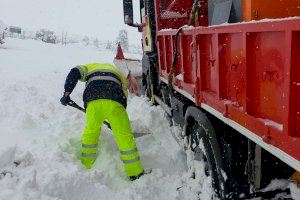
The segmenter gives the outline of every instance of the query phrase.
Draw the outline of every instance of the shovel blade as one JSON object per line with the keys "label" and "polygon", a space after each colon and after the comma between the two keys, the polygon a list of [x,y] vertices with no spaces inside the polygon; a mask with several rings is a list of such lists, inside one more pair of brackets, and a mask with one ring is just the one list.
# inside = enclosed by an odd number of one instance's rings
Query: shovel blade
{"label": "shovel blade", "polygon": [[150,133],[146,133],[134,132],[133,134],[135,139],[136,138],[143,137],[144,136],[152,134]]}

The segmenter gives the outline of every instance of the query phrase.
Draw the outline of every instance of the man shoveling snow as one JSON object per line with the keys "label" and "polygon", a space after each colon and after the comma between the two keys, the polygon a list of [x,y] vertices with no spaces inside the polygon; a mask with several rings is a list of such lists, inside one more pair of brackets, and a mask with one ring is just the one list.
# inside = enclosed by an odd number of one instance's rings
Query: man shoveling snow
{"label": "man shoveling snow", "polygon": [[86,110],[86,125],[82,137],[82,153],[81,162],[87,169],[91,168],[96,159],[97,155],[98,140],[100,135],[101,126],[105,120],[108,120],[114,134],[115,139],[118,146],[125,169],[126,174],[131,180],[135,180],[145,173],[141,163],[137,147],[132,133],[128,116],[125,109],[127,105],[127,98],[128,94],[127,89],[127,81],[129,82],[130,90],[137,93],[137,88],[136,84],[132,79],[129,72],[127,72],[127,79],[124,75],[117,67],[109,64],[105,64],[93,63],[94,64],[80,65],[72,69],[66,78],[64,94],[60,101],[65,107],[71,101],[70,96],[78,81],[78,80],[86,82],[86,87],[83,95],[83,99]]}

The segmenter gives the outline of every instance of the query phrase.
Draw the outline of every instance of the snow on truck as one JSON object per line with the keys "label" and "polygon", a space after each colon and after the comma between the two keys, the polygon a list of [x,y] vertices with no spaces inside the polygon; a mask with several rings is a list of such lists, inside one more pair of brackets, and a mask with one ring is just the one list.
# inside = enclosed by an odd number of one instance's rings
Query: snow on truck
{"label": "snow on truck", "polygon": [[273,178],[280,178],[299,177],[300,163],[300,16],[300,0],[294,0],[171,0],[140,0],[141,25],[134,23],[133,14],[133,0],[123,0],[124,10],[124,22],[130,26],[138,27],[143,36],[142,43],[144,52],[142,61],[144,89],[153,102],[160,104],[172,118],[175,123],[180,125],[183,129],[182,139],[186,141],[186,147],[194,151],[194,159],[202,159],[206,164],[206,172],[212,176],[212,185],[222,199],[228,198],[230,194],[247,193],[252,186],[257,190],[268,185]]}

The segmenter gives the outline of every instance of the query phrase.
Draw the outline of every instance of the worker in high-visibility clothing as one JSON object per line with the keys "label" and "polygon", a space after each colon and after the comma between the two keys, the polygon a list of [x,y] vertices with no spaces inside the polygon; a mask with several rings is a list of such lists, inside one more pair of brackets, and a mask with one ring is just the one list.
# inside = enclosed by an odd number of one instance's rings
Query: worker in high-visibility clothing
{"label": "worker in high-visibility clothing", "polygon": [[71,100],[70,95],[79,80],[87,83],[83,96],[83,99],[86,110],[86,125],[82,137],[82,155],[81,160],[83,165],[88,169],[90,169],[95,161],[98,153],[97,149],[99,136],[100,136],[101,126],[106,119],[110,125],[120,152],[127,176],[132,180],[135,180],[145,173],[140,160],[138,150],[131,130],[130,123],[126,111],[128,91],[127,90],[127,81],[129,81],[129,85],[131,85],[131,90],[136,90],[135,85],[129,72],[126,79],[122,72],[115,66],[108,64],[92,63],[94,64],[79,65],[71,70],[66,79],[65,86],[64,85],[65,90],[64,94],[60,101],[65,107]]}

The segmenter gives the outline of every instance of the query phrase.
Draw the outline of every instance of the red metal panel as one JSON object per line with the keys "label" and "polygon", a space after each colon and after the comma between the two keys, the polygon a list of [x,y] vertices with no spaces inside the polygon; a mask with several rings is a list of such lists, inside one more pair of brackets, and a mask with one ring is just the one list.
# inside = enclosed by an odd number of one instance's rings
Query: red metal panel
{"label": "red metal panel", "polygon": [[183,81],[186,83],[192,84],[194,82],[195,78],[194,74],[196,70],[197,69],[193,69],[191,57],[191,45],[193,41],[191,40],[193,39],[191,35],[182,35],[181,39],[182,49],[184,49],[185,50],[181,52],[182,54],[182,60],[183,72],[182,70],[183,77]]}
{"label": "red metal panel", "polygon": [[[237,24],[224,26],[200,27],[183,31],[179,40],[180,55],[175,66],[176,74],[183,73],[183,80],[175,78],[175,85],[183,91],[183,95],[189,94],[193,97],[196,105],[204,103],[251,131],[268,143],[279,148],[293,157],[300,161],[300,69],[300,18],[266,22]],[[166,58],[166,51],[170,51],[171,47],[160,43],[170,40],[162,38],[169,36],[174,42],[176,30],[158,32],[159,62],[159,71],[165,71],[161,76],[166,79],[169,74],[165,70],[165,62],[170,63],[170,58]]]}
{"label": "red metal panel", "polygon": [[200,57],[201,75],[201,82],[203,91],[205,91],[211,93],[215,95],[218,95],[219,87],[219,83],[218,85],[219,80],[218,57],[218,45],[217,34],[201,34],[197,35],[197,44],[199,45],[200,49],[200,55],[197,55]]}
{"label": "red metal panel", "polygon": [[259,136],[263,138],[267,138],[268,134],[268,127],[261,121],[254,117],[248,115],[247,113],[243,112],[235,107],[236,106],[229,105],[228,108],[228,117],[241,125],[248,128],[251,131],[255,133]]}
{"label": "red metal panel", "polygon": [[191,0],[186,1],[178,0],[165,0],[163,1],[159,0],[155,0],[156,19],[156,23],[157,31],[164,29],[168,29],[171,28],[175,29],[180,27],[186,24],[186,23],[189,19],[190,11],[194,2]]}
{"label": "red metal panel", "polygon": [[162,73],[162,72],[166,70],[165,58],[165,54],[164,50],[165,50],[164,44],[165,46],[164,41],[164,36],[159,36],[161,37],[157,37],[157,43],[159,58],[159,64],[160,68],[159,69],[161,75]]}
{"label": "red metal panel", "polygon": [[[192,46],[193,46],[194,42],[194,30],[186,30],[182,32],[182,33],[179,37],[178,44],[179,50],[179,58],[176,66],[175,67],[175,85],[179,88],[185,90],[190,96],[190,97],[194,98],[195,94],[195,90],[194,85],[196,81],[197,76],[196,75],[196,64],[194,61],[194,50]],[[174,39],[175,41],[175,36]]]}
{"label": "red metal panel", "polygon": [[166,57],[165,55],[165,60],[167,71],[168,74],[170,71],[172,61],[173,57],[173,45],[172,36],[165,36],[165,50],[166,54],[165,52]]}
{"label": "red metal panel", "polygon": [[[192,46],[195,44],[194,39],[194,31],[185,30],[178,38],[177,45],[178,56],[174,66],[174,77],[173,81],[174,85],[180,89],[184,89],[191,97],[195,97],[195,84],[197,77],[196,73],[197,67],[195,53]],[[173,58],[173,54],[175,50],[175,32],[172,32],[172,34],[166,35],[162,35],[157,37],[158,44],[159,48],[159,61],[160,65],[164,65],[159,69],[162,77],[166,80],[168,80],[168,76],[170,72],[170,69],[172,65]]]}
{"label": "red metal panel", "polygon": [[227,105],[223,103],[225,102],[219,100],[214,93],[209,92],[205,91],[203,91],[201,92],[202,98],[201,103],[204,103],[212,107],[216,110],[223,114],[224,116],[228,116],[228,112]]}
{"label": "red metal panel", "polygon": [[289,133],[291,136],[300,138],[300,57],[299,59],[300,53],[300,31],[294,31],[292,34],[292,45],[291,66],[291,70],[290,95],[290,115],[289,122],[290,128]]}
{"label": "red metal panel", "polygon": [[[175,73],[175,80],[176,78],[176,77],[182,73],[183,69],[182,70],[183,66],[183,53],[182,42],[181,37],[179,37],[177,43],[177,61],[174,63],[175,67],[174,65],[175,71],[174,69]],[[175,47],[175,45],[176,41],[175,43],[176,38],[175,33],[173,37],[172,36],[173,42],[173,52],[175,52],[176,45]]]}
{"label": "red metal panel", "polygon": [[234,105],[242,108],[245,107],[246,92],[245,87],[246,89],[246,68],[245,64],[246,56],[244,50],[243,41],[244,33],[235,33],[231,34],[219,34],[219,48],[220,70],[220,95],[221,99],[229,100],[233,102]]}
{"label": "red metal panel", "polygon": [[283,89],[283,77],[284,61],[286,57],[285,50],[283,47],[285,43],[285,31],[280,32],[247,33],[247,52],[247,63],[247,75],[248,79],[247,92],[247,99],[249,99],[247,106],[247,112],[250,114],[259,118],[269,119],[281,124],[283,122],[282,115],[283,111],[283,106],[282,98],[284,94]]}

